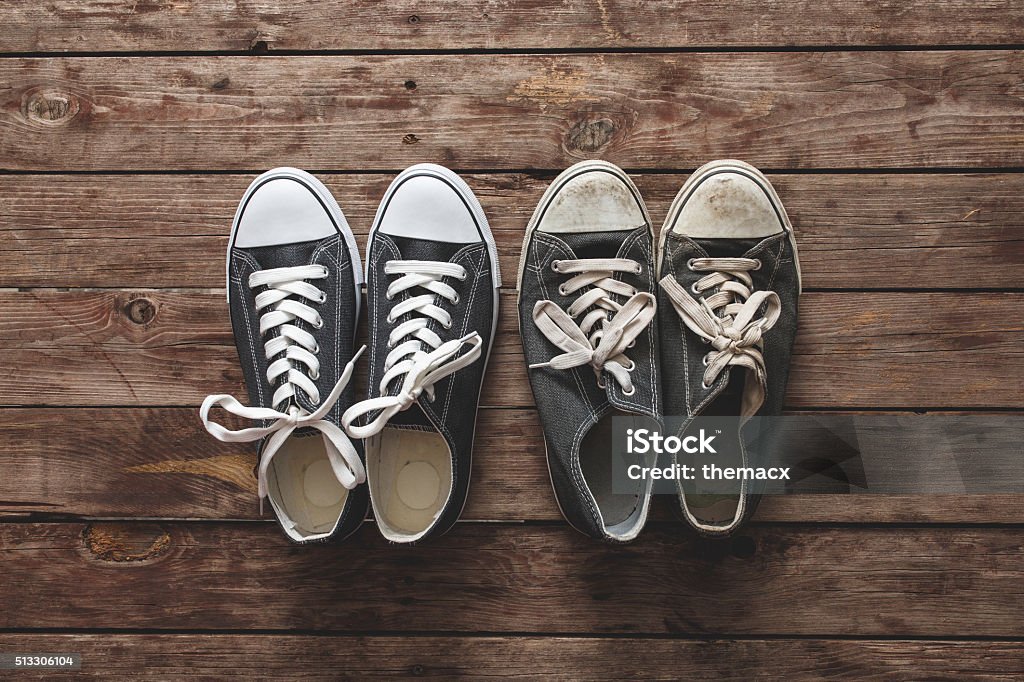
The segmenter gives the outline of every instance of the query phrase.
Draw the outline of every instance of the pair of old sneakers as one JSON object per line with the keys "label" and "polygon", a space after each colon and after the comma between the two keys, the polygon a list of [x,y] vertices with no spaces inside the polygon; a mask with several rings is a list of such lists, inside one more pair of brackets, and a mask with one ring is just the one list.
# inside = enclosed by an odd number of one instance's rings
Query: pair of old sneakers
{"label": "pair of old sneakers", "polygon": [[[528,225],[519,270],[519,321],[531,385],[543,427],[551,480],[563,515],[572,526],[589,536],[615,542],[632,541],[645,526],[654,478],[623,482],[615,477],[613,462],[613,418],[654,430],[666,415],[680,418],[682,432],[698,417],[735,416],[733,432],[720,435],[718,452],[731,452],[739,465],[750,466],[742,428],[750,417],[781,413],[796,322],[800,275],[793,229],[775,190],[758,170],[742,162],[726,160],[709,163],[696,171],[677,194],[657,239],[643,200],[628,176],[619,168],[599,160],[579,163],[562,173],[547,190]],[[727,535],[752,514],[758,499],[756,484],[744,482],[699,495],[677,483],[681,514],[694,528],[707,535]]]}
{"label": "pair of old sneakers", "polygon": [[[349,535],[365,520],[369,496],[380,532],[392,542],[412,542],[449,529],[457,519],[467,497],[478,400],[498,313],[499,268],[494,240],[479,202],[459,176],[440,166],[421,164],[403,171],[386,191],[371,228],[366,258],[368,396],[356,403],[351,382],[355,363],[366,347],[355,351],[364,272],[352,230],[328,189],[313,176],[294,168],[279,168],[263,174],[249,186],[236,213],[227,253],[227,296],[237,349],[249,395],[250,407],[227,395],[208,396],[199,413],[208,431],[223,442],[259,441],[258,490],[261,501],[268,499],[285,534],[296,543],[320,542]],[[214,406],[258,423],[235,431],[210,419]]]}

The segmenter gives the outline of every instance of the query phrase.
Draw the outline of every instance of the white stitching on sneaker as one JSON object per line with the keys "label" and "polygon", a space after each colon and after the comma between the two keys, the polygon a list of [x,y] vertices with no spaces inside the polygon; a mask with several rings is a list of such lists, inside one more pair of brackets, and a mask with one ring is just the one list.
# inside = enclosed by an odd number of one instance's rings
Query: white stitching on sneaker
{"label": "white stitching on sneaker", "polygon": [[[474,362],[482,355],[482,339],[476,331],[455,340],[444,341],[430,326],[432,319],[446,329],[452,325],[452,315],[437,304],[438,296],[451,303],[457,299],[457,290],[442,281],[444,277],[466,278],[467,273],[464,267],[455,263],[409,260],[391,260],[385,262],[384,273],[403,275],[390,283],[386,294],[390,299],[405,291],[416,288],[425,289],[428,293],[407,297],[392,308],[387,321],[392,324],[407,314],[408,319],[400,323],[389,333],[389,345],[393,348],[385,358],[385,370],[378,387],[382,395],[352,405],[342,416],[342,425],[352,437],[367,438],[380,432],[394,415],[410,407],[424,392],[432,400],[434,383]],[[379,414],[365,426],[354,426],[355,420],[379,409]],[[401,378],[402,382],[396,395],[386,395],[392,382]],[[463,346],[468,346],[469,350],[459,356]],[[424,344],[432,349],[429,353],[423,350]]]}
{"label": "white stitching on sneaker", "polygon": [[[766,372],[762,336],[778,321],[781,310],[780,299],[774,291],[753,291],[753,279],[748,273],[760,267],[760,260],[746,258],[692,258],[686,266],[693,271],[711,273],[695,281],[693,288],[701,296],[699,302],[671,276],[663,277],[659,284],[665,291],[680,317],[689,329],[708,342],[714,350],[710,352],[702,380],[703,388],[709,388],[727,366],[741,366],[751,371],[757,380],[745,390],[741,416],[746,417],[757,412],[764,400],[766,389]],[[707,297],[701,294],[715,288],[715,292]],[[763,307],[763,314],[755,319]]]}
{"label": "white stitching on sneaker", "polygon": [[[635,273],[639,264],[631,259],[617,258],[613,259],[585,259],[552,261],[552,269],[561,274],[579,273],[559,285],[559,292],[566,297],[586,287],[591,287],[578,297],[564,311],[550,299],[537,301],[532,314],[535,325],[553,344],[565,352],[546,362],[531,364],[529,368],[551,367],[555,369],[569,369],[590,363],[600,384],[603,371],[607,371],[628,396],[635,391],[627,365],[635,365],[625,354],[626,349],[648,326],[655,315],[656,303],[654,296],[646,292],[638,292],[634,287],[614,277],[616,272]],[[611,295],[629,296],[628,300],[620,306]],[[574,319],[582,316],[579,322]]]}
{"label": "white stitching on sneaker", "polygon": [[[251,442],[269,435],[258,469],[258,490],[261,506],[268,493],[267,474],[273,457],[296,428],[307,427],[319,430],[324,436],[325,450],[336,478],[346,488],[351,489],[365,481],[365,470],[357,452],[344,432],[336,425],[323,419],[332,409],[350,380],[355,362],[364,349],[360,349],[346,367],[329,395],[323,401],[311,377],[319,376],[320,363],[316,356],[319,348],[313,335],[291,323],[299,319],[318,328],[324,323],[318,312],[301,301],[323,302],[325,293],[305,280],[326,278],[330,272],[321,264],[256,271],[249,276],[249,288],[268,287],[254,297],[257,311],[266,309],[260,319],[260,333],[264,339],[271,330],[278,330],[278,335],[265,340],[264,347],[267,359],[278,357],[267,367],[267,380],[272,385],[283,376],[286,381],[274,392],[273,404],[276,409],[245,406],[230,395],[209,395],[200,407],[200,416],[208,432],[222,442]],[[268,427],[254,427],[233,431],[209,419],[209,411],[216,406],[240,417],[256,420],[274,420]],[[321,404],[315,412],[309,413],[293,402],[297,389],[303,391],[313,403]]]}

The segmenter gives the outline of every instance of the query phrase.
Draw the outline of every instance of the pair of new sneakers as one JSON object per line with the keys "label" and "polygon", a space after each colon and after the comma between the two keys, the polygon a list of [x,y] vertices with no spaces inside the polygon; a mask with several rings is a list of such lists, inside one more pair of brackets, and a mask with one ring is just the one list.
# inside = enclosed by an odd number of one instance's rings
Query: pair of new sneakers
{"label": "pair of new sneakers", "polygon": [[[718,437],[718,452],[731,452],[740,466],[749,466],[742,425],[752,416],[781,413],[795,331],[800,274],[793,229],[775,190],[761,172],[742,162],[723,159],[700,167],[679,190],[657,239],[638,189],[621,169],[601,161],[584,161],[563,172],[547,190],[528,225],[519,270],[519,322],[530,380],[544,432],[550,476],[560,508],[570,525],[591,537],[620,542],[632,540],[643,529],[649,509],[653,478],[638,479],[627,494],[612,484],[612,419],[618,417],[657,427],[664,414],[682,418],[681,433],[698,417],[736,417],[734,429]],[[759,496],[747,481],[696,494],[677,481],[680,510],[689,524],[706,535],[727,535],[752,514]]]}
{"label": "pair of new sneakers", "polygon": [[[388,188],[374,219],[367,248],[368,396],[356,403],[351,382],[355,362],[367,347],[355,350],[364,272],[352,231],[330,191],[314,177],[298,169],[278,168],[261,175],[248,188],[236,213],[227,253],[227,295],[233,329],[251,406],[226,395],[208,396],[199,412],[207,430],[222,442],[259,441],[258,490],[261,502],[267,498],[288,538],[303,543],[346,537],[365,520],[369,496],[380,532],[392,542],[412,542],[449,529],[457,519],[467,498],[478,399],[497,319],[500,276],[495,244],[482,208],[468,186],[453,171],[424,163],[403,171]],[[218,407],[258,424],[236,431],[211,420],[210,409]]]}

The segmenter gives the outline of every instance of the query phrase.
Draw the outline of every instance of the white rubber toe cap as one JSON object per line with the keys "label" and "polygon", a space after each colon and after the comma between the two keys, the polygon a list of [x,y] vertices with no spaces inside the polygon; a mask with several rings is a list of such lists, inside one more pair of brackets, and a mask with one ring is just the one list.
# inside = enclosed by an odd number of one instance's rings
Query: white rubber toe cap
{"label": "white rubber toe cap", "polygon": [[271,172],[255,182],[241,210],[234,241],[234,246],[246,248],[295,243],[318,240],[337,234],[339,229],[333,223],[327,208],[321,202],[314,190],[297,177]]}
{"label": "white rubber toe cap", "polygon": [[600,232],[638,229],[647,223],[644,209],[628,183],[614,170],[599,165],[571,177],[558,188],[535,228],[549,233]]}
{"label": "white rubber toe cap", "polygon": [[765,190],[750,177],[741,173],[724,171],[711,173],[691,190],[680,210],[671,228],[673,232],[693,238],[749,238],[766,237],[783,231],[785,227]]}
{"label": "white rubber toe cap", "polygon": [[453,185],[437,174],[425,171],[421,174],[414,174],[402,181],[394,190],[383,209],[378,230],[386,234],[393,236],[453,243],[473,243],[481,241],[483,237],[470,208]]}

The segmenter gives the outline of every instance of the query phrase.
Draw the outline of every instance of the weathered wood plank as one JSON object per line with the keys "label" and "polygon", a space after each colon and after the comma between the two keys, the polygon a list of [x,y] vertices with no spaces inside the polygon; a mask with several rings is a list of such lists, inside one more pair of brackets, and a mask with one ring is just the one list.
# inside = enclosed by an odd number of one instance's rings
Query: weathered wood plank
{"label": "weathered wood plank", "polygon": [[[198,405],[207,393],[242,393],[241,375],[222,293],[155,291],[58,291],[38,289],[25,292],[0,291],[0,353],[5,359],[0,405]],[[787,402],[790,408],[819,407],[1019,407],[1024,374],[1024,329],[1018,312],[1024,304],[1024,294],[1016,293],[860,293],[810,292],[802,297],[800,320]],[[530,406],[532,402],[520,345],[514,291],[501,295],[502,308],[482,404],[489,406]]]}
{"label": "weathered wood plank", "polygon": [[918,527],[892,531],[860,527],[756,526],[728,542],[702,541],[680,527],[650,528],[628,549],[594,542],[564,526],[532,527],[464,523],[437,541],[414,547],[389,545],[369,523],[344,545],[295,548],[271,524],[96,524],[0,524],[0,546],[6,547],[0,626],[4,628],[305,629],[354,632],[415,631],[486,632],[736,634],[898,636],[971,636],[1018,637],[1024,634],[1024,541],[1018,529]]}
{"label": "weathered wood plank", "polygon": [[[303,678],[334,679],[341,673],[353,679],[392,677],[580,680],[619,679],[679,680],[683,679],[748,680],[752,671],[763,678],[795,680],[840,676],[863,680],[944,679],[1009,679],[1018,674],[1024,661],[1024,645],[1017,642],[949,642],[945,641],[798,639],[687,640],[583,637],[485,637],[287,636],[85,634],[0,634],[0,645],[8,652],[74,651],[83,655],[82,669],[73,673],[43,672],[37,679],[148,677],[174,678],[196,676],[215,678],[294,677],[301,669]],[[33,678],[33,673],[21,672],[19,678]]]}
{"label": "weathered wood plank", "polygon": [[[797,230],[805,288],[1020,288],[1024,282],[1024,183],[1024,174],[956,175],[772,175]],[[181,176],[0,175],[0,259],[6,264],[0,274],[0,287],[223,287],[223,252],[237,203],[252,175]],[[506,286],[514,287],[524,228],[550,178],[513,174],[466,176],[482,201],[498,243]],[[342,206],[364,250],[365,236],[391,175],[321,175]],[[634,176],[658,228],[685,175],[643,174]]]}
{"label": "weathered wood plank", "polygon": [[677,168],[720,157],[738,156],[765,168],[964,167],[1024,166],[1024,117],[1020,117],[1024,54],[1017,51],[508,55],[413,56],[104,58],[4,59],[0,69],[0,143],[3,168],[88,170],[243,169],[289,164],[316,169],[393,169],[428,159],[461,169],[560,168],[582,158],[601,156],[629,168]]}
{"label": "weathered wood plank", "polygon": [[1024,23],[1020,4],[1007,0],[929,2],[914,0],[897,4],[851,1],[787,0],[766,5],[755,0],[742,0],[726,4],[707,1],[681,4],[665,0],[651,2],[559,0],[470,1],[434,6],[410,0],[382,4],[366,0],[228,2],[224,0],[180,3],[135,2],[128,0],[64,0],[54,3],[7,3],[0,12],[5,28],[0,51],[168,51],[277,49],[288,50],[362,50],[615,48],[741,46],[950,45],[1019,43],[1019,32]]}
{"label": "weathered wood plank", "polygon": [[[0,409],[0,447],[4,476],[0,478],[0,516],[132,518],[259,519],[254,471],[256,456],[252,445],[218,443],[203,430],[194,408],[24,408]],[[497,521],[557,521],[562,520],[550,488],[540,427],[535,411],[527,409],[486,409],[479,413],[472,487],[462,519]],[[906,523],[911,522],[1024,523],[1024,509],[1018,496],[994,494],[908,496],[839,494],[766,497],[757,510],[756,521]],[[674,496],[656,499],[654,519],[673,520]]]}

